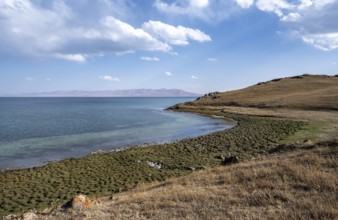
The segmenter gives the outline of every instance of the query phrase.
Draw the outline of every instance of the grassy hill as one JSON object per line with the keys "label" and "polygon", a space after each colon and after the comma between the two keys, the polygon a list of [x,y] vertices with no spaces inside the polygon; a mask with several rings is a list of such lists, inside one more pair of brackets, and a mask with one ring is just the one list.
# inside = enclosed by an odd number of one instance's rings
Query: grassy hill
{"label": "grassy hill", "polygon": [[217,92],[206,95],[193,102],[187,103],[187,105],[196,106],[236,106],[247,107],[270,108],[287,108],[313,110],[338,110],[338,75],[334,76],[318,75],[309,75],[305,75],[276,79],[266,82],[262,82],[255,85],[243,89],[221,93]]}

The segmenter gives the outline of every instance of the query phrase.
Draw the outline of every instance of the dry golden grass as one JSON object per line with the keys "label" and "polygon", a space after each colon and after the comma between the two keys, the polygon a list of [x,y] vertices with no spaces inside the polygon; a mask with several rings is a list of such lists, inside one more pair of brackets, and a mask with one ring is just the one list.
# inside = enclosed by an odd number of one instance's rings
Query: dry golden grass
{"label": "dry golden grass", "polygon": [[188,103],[194,106],[208,105],[219,106],[235,106],[248,107],[271,108],[279,108],[281,107],[312,110],[317,109],[325,109],[338,110],[338,76],[312,75],[302,75],[304,76],[299,76],[280,79],[276,79],[271,81],[262,83],[242,89],[215,94],[190,103]]}
{"label": "dry golden grass", "polygon": [[138,186],[134,190],[114,195],[112,198],[103,198],[94,208],[80,211],[71,209],[60,211],[55,211],[47,215],[39,215],[39,219],[338,219],[338,143],[330,146],[318,146],[311,149],[302,146],[295,151],[281,154],[273,154],[252,160],[228,166],[209,169],[196,172],[188,176],[155,183]]}

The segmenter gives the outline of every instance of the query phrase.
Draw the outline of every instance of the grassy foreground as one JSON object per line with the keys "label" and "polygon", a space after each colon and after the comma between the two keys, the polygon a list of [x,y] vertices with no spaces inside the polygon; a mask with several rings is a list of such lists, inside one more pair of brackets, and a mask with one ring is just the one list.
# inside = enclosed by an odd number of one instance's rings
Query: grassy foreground
{"label": "grassy foreground", "polygon": [[[307,123],[270,117],[247,116],[218,112],[201,111],[200,113],[215,114],[233,119],[239,122],[237,126],[227,131],[223,131],[195,138],[187,139],[172,143],[139,148],[132,148],[124,151],[92,155],[78,159],[70,159],[35,168],[9,171],[1,171],[0,176],[0,216],[27,211],[31,209],[42,209],[59,205],[80,193],[92,196],[100,196],[111,195],[122,190],[133,188],[146,182],[162,181],[172,177],[176,177],[188,174],[195,170],[203,169],[219,165],[221,161],[220,156],[231,153],[245,160],[267,153],[279,143],[298,131],[306,127]],[[156,169],[147,165],[149,161],[163,164],[163,169]]]}
{"label": "grassy foreground", "polygon": [[338,191],[338,143],[322,144],[310,146],[300,146],[295,150],[277,148],[281,150],[286,150],[286,152],[279,152],[225,167],[217,167],[199,171],[187,176],[169,179],[167,181],[141,185],[130,191],[121,193],[111,198],[102,198],[92,209],[80,210],[70,209],[62,211],[55,211],[47,215],[37,215],[41,219],[57,219],[61,220],[70,219],[156,219],[160,220],[171,219],[289,219],[338,219],[338,211],[337,195]]}

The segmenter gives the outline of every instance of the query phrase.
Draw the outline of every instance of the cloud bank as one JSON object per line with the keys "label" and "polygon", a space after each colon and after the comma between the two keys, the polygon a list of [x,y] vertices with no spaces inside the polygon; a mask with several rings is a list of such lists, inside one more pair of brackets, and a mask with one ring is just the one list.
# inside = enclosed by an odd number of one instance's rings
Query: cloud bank
{"label": "cloud bank", "polygon": [[247,8],[255,5],[256,8],[262,11],[276,14],[279,18],[281,23],[286,27],[289,32],[300,39],[305,43],[311,46],[324,51],[330,51],[338,48],[338,0],[299,0],[295,1],[287,0],[257,0],[253,1],[245,0],[235,0],[241,8]]}
{"label": "cloud bank", "polygon": [[186,16],[208,22],[213,23],[228,19],[234,14],[253,8],[262,12],[275,14],[278,18],[281,25],[285,28],[284,32],[287,32],[311,46],[324,51],[330,51],[338,48],[338,0],[231,0],[227,1],[219,0],[207,1],[179,0],[163,1],[165,0],[156,0],[154,6],[159,12],[173,16]]}
{"label": "cloud bank", "polygon": [[[85,62],[92,57],[113,54],[125,54],[138,51],[161,52],[175,54],[174,48],[180,46],[188,46],[193,42],[203,43],[212,41],[211,37],[201,30],[180,25],[172,25],[159,20],[147,20],[131,23],[127,23],[130,10],[136,9],[129,5],[137,4],[133,1],[111,0],[97,0],[94,5],[90,0],[73,1],[61,0],[42,1],[38,0],[1,0],[0,5],[0,56],[4,57],[9,56],[18,57],[53,58],[77,62]],[[254,9],[266,13],[274,14],[281,24],[282,32],[288,33],[308,45],[323,51],[331,51],[338,48],[338,0],[212,0],[154,0],[147,2],[155,10],[164,16],[173,16],[169,20],[173,20],[177,17],[201,20],[208,24],[216,25],[225,19],[229,19],[232,15]],[[145,57],[140,60],[155,61],[154,57]]]}
{"label": "cloud bank", "polygon": [[[210,37],[199,30],[180,26],[176,27],[157,21],[150,21],[146,22],[139,28],[129,24],[111,15],[114,7],[116,15],[119,8],[123,8],[123,1],[114,0],[110,1],[97,1],[94,6],[93,3],[85,0],[81,2],[80,6],[85,8],[93,5],[93,13],[89,16],[81,11],[78,5],[76,7],[71,1],[59,0],[50,1],[46,2],[42,1],[24,0],[8,0],[4,1],[0,1],[0,42],[1,46],[0,51],[2,55],[44,57],[49,57],[79,62],[85,62],[89,57],[106,55],[107,54],[122,54],[135,51],[153,51],[168,52],[172,50],[172,45],[187,45],[191,41],[196,41],[200,42],[209,41]],[[174,31],[173,35],[167,34],[165,35],[158,33],[159,28],[165,30],[169,28]],[[193,1],[196,7],[204,7],[208,1]],[[100,6],[100,10],[94,9]],[[179,34],[182,30],[183,34]]]}

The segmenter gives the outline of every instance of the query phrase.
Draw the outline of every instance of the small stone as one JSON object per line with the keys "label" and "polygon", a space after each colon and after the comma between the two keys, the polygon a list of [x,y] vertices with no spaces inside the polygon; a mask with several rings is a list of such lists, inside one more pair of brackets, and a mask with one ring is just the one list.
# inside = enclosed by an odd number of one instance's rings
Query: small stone
{"label": "small stone", "polygon": [[22,216],[22,219],[25,220],[33,220],[37,219],[37,215],[35,213],[31,212],[26,212],[28,213],[24,213]]}
{"label": "small stone", "polygon": [[163,169],[164,167],[164,165],[163,164],[151,161],[146,161],[148,165],[149,166],[156,169]]}
{"label": "small stone", "polygon": [[304,140],[303,144],[306,146],[313,145],[313,142],[311,140],[307,139],[305,140]]}
{"label": "small stone", "polygon": [[194,171],[197,169],[193,167],[188,167],[189,170]]}
{"label": "small stone", "polygon": [[222,165],[227,165],[237,163],[239,162],[239,158],[237,156],[231,155],[229,154],[227,157],[221,156],[222,161],[221,162]]}
{"label": "small stone", "polygon": [[8,220],[17,219],[18,217],[18,216],[14,214],[10,214],[8,215],[3,217],[4,220]]}
{"label": "small stone", "polygon": [[94,203],[94,202],[87,197],[87,196],[81,194],[76,196],[72,199],[71,207],[76,209],[91,208],[92,208],[92,207]]}

